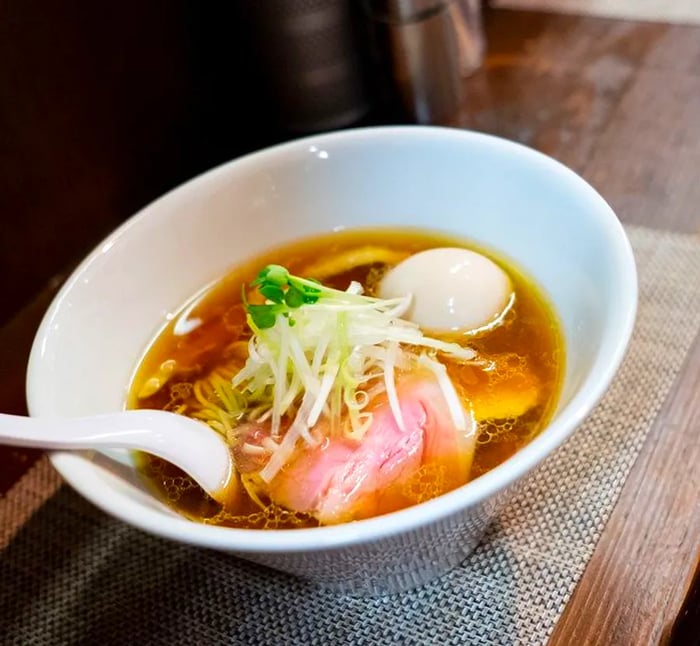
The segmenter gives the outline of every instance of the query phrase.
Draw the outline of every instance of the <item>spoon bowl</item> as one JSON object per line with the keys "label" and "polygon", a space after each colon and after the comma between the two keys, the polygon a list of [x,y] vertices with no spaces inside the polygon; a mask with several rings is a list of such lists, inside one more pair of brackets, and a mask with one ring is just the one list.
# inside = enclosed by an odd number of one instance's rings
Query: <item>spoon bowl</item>
{"label": "spoon bowl", "polygon": [[205,424],[181,415],[159,410],[129,410],[119,412],[76,418],[38,418],[0,414],[0,444],[58,450],[101,449],[111,448],[140,450],[162,458],[183,470],[213,498],[223,504],[231,497],[234,480],[231,453],[223,438]]}

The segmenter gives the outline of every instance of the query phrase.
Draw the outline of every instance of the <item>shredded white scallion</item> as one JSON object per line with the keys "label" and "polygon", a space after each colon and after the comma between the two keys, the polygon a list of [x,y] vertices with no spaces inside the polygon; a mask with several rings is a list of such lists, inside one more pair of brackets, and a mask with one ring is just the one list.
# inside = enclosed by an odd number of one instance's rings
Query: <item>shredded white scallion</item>
{"label": "shredded white scallion", "polygon": [[446,367],[441,363],[423,354],[419,358],[419,364],[425,366],[434,374],[441,389],[449,410],[455,428],[460,431],[467,431],[467,420],[461,403],[454,386],[447,373]]}
{"label": "shredded white scallion", "polygon": [[394,342],[388,342],[386,350],[386,355],[384,365],[384,376],[385,386],[389,404],[396,423],[399,429],[404,432],[406,430],[400,406],[396,389],[394,369],[398,350],[398,345]]}
{"label": "shredded white scallion", "polygon": [[264,455],[268,452],[265,448],[259,445],[248,443],[247,442],[242,445],[242,450],[247,453],[251,455]]}
{"label": "shredded white scallion", "polygon": [[321,381],[319,392],[309,415],[307,423],[309,427],[313,427],[317,423],[318,419],[323,411],[325,405],[336,378],[339,368],[339,364],[337,361],[328,367]]}
{"label": "shredded white scallion", "polygon": [[270,460],[260,472],[260,477],[266,482],[270,482],[284,465],[292,454],[299,438],[306,435],[314,442],[308,432],[307,420],[309,411],[313,403],[313,396],[309,393],[305,393],[304,397],[296,417],[286,433],[282,441],[274,451],[271,456]]}
{"label": "shredded white scallion", "polygon": [[[471,348],[425,336],[417,325],[401,318],[411,305],[411,295],[385,300],[364,296],[362,285],[352,282],[345,293],[320,286],[321,295],[315,302],[302,304],[283,315],[277,315],[271,325],[263,328],[251,325],[255,333],[250,342],[248,360],[231,382],[249,402],[248,418],[260,421],[270,418],[272,439],[262,445],[271,458],[259,474],[268,483],[290,459],[299,440],[313,447],[323,438],[342,432],[348,438],[361,439],[372,424],[372,413],[365,409],[376,395],[385,393],[398,429],[405,430],[396,384],[396,370],[409,370],[419,363],[434,373],[446,399],[455,427],[466,430],[467,421],[456,392],[443,365],[435,356],[439,352],[459,361],[473,361],[477,355]],[[284,432],[285,419],[294,418]],[[429,358],[421,349],[431,352]]]}

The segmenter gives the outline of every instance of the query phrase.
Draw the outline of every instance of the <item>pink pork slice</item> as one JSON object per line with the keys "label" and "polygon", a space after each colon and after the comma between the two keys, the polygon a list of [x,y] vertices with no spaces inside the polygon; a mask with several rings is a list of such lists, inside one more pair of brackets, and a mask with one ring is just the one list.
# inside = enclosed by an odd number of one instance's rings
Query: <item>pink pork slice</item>
{"label": "pink pork slice", "polygon": [[361,442],[342,438],[328,440],[318,448],[301,448],[297,456],[270,483],[269,495],[274,502],[289,509],[312,514],[324,525],[374,516],[414,504],[419,500],[406,494],[406,486],[420,478],[420,468],[435,465],[443,476],[429,497],[443,493],[467,482],[474,450],[475,432],[471,426],[465,431],[458,431],[454,425],[441,389],[432,374],[402,378],[397,389],[405,430],[400,430],[385,399],[373,409],[373,422]]}

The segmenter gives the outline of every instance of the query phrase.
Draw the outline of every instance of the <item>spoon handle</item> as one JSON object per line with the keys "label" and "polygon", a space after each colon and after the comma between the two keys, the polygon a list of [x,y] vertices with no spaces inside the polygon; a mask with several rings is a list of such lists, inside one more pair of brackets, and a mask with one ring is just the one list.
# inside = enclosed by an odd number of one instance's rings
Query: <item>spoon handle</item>
{"label": "spoon handle", "polygon": [[131,410],[81,418],[39,418],[0,414],[0,444],[58,450],[117,448],[139,450],[158,456],[176,465],[192,476],[207,492],[212,493],[222,488],[230,478],[232,466],[230,452],[223,438],[203,423],[178,415],[162,411],[144,410]]}
{"label": "spoon handle", "polygon": [[0,414],[0,444],[49,449],[87,449],[104,447],[117,448],[153,448],[173,440],[172,432],[167,436],[158,428],[164,424],[162,420],[158,421],[159,415],[148,411],[126,411],[115,414],[107,414],[81,418],[37,418]]}

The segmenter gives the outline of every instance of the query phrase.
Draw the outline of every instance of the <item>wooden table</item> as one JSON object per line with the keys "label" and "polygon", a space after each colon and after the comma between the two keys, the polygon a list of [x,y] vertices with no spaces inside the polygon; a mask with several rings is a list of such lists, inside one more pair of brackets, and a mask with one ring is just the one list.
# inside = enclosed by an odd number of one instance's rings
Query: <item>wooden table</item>
{"label": "wooden table", "polygon": [[[469,127],[517,140],[553,156],[579,172],[607,198],[623,222],[700,234],[700,28],[493,10],[485,16],[490,50],[483,69],[466,82],[466,119]],[[550,643],[558,645],[700,644],[700,467],[686,457],[697,444],[700,431],[700,339],[695,341],[685,366],[645,444],[587,569],[557,626]],[[38,322],[68,266],[41,266],[47,284],[25,307],[9,315],[0,330],[0,411],[25,414],[24,375],[27,354]],[[0,492],[6,492],[28,469],[40,453],[0,448]],[[86,252],[96,233],[103,233],[125,214],[121,202],[74,245]],[[160,176],[136,196],[146,198],[159,193],[164,178]],[[36,283],[36,271],[23,287],[32,294]],[[170,174],[174,183],[183,166]]]}
{"label": "wooden table", "polygon": [[[700,28],[636,23],[587,18],[504,12],[488,15],[490,52],[485,68],[468,83],[470,126],[524,142],[566,163],[589,181],[605,196],[623,222],[692,233],[700,233],[700,184],[696,178],[700,160]],[[700,643],[699,580],[690,594],[700,546],[700,466],[687,459],[688,447],[697,446],[700,429],[700,340],[696,340],[687,362],[632,471],[620,499],[593,556],[553,636],[552,644],[647,644],[667,639],[677,616],[676,642]],[[679,618],[682,601],[689,593],[693,598]]]}

